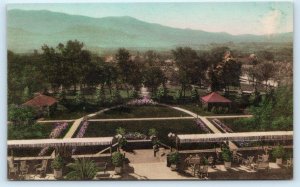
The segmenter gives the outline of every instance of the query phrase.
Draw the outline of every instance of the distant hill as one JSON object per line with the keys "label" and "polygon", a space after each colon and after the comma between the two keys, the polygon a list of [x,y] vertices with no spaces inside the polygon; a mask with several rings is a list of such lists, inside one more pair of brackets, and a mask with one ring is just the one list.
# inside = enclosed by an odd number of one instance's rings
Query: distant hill
{"label": "distant hill", "polygon": [[197,46],[203,44],[233,42],[293,42],[293,33],[288,33],[276,34],[271,37],[264,35],[231,35],[227,33],[217,33],[207,32],[199,30],[183,29],[174,28],[152,23],[145,22],[128,16],[120,17],[115,17],[93,18],[84,16],[72,15],[42,10],[38,11],[12,10],[7,11],[7,19],[8,49],[18,52],[26,52],[38,49],[44,44],[55,46],[60,42],[66,42],[67,40],[74,39],[84,42],[87,48],[94,49],[117,48],[121,47],[134,48],[164,48],[168,49],[178,46]]}

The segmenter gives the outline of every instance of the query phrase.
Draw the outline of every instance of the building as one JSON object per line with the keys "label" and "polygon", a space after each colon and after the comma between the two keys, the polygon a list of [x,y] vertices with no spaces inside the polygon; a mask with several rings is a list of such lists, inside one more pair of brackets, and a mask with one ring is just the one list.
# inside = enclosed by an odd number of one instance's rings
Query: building
{"label": "building", "polygon": [[202,106],[203,106],[209,110],[211,110],[212,107],[226,107],[230,108],[232,101],[222,96],[216,92],[213,92],[205,96],[201,97],[200,96],[200,100],[202,104]]}
{"label": "building", "polygon": [[41,94],[39,94],[32,99],[24,103],[23,105],[28,106],[34,108],[38,111],[38,115],[44,116],[45,115],[49,116],[52,112],[56,110],[58,101],[55,98]]}

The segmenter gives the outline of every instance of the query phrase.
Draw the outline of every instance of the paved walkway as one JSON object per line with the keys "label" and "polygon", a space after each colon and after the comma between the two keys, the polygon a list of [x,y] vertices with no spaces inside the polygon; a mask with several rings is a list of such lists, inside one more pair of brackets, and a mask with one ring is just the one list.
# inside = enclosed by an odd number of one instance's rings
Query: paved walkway
{"label": "paved walkway", "polygon": [[215,118],[219,119],[234,118],[250,118],[254,116],[252,115],[220,115],[216,116],[203,116],[201,117],[208,118]]}
{"label": "paved walkway", "polygon": [[83,119],[84,118],[80,118],[76,120],[75,121],[72,126],[69,130],[64,137],[65,138],[72,138],[76,131],[80,125]]}
{"label": "paved walkway", "polygon": [[73,122],[77,119],[72,119],[70,120],[41,120],[36,122],[39,123],[45,123],[53,125],[53,124],[50,123],[58,123],[69,122]]}
{"label": "paved walkway", "polygon": [[[197,114],[185,109],[179,107],[175,107],[168,105],[164,105],[162,106],[166,106],[174,109],[177,110],[181,111],[190,115],[194,117],[194,118],[198,118],[203,121],[210,130],[214,133],[223,133],[215,127],[206,117],[200,116]],[[238,149],[238,148],[233,142],[229,141],[229,148],[232,149]]]}
{"label": "paved walkway", "polygon": [[114,119],[90,119],[87,121],[95,122],[93,121],[97,122],[118,121],[148,121],[165,120],[177,120],[188,119],[186,120],[190,119],[194,119],[194,117],[159,117],[157,118],[130,118]]}

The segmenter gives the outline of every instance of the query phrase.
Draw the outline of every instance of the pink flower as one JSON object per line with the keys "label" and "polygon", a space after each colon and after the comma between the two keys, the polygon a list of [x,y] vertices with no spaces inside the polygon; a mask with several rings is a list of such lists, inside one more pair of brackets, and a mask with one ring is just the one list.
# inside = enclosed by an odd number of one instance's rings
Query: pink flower
{"label": "pink flower", "polygon": [[[49,136],[50,139],[58,138],[63,131],[67,128],[68,124],[67,122],[62,122],[64,123],[56,123],[56,127],[52,130]],[[46,153],[49,149],[50,147],[48,146],[46,147],[44,147],[40,152],[38,155],[38,156],[42,156],[46,154]]]}

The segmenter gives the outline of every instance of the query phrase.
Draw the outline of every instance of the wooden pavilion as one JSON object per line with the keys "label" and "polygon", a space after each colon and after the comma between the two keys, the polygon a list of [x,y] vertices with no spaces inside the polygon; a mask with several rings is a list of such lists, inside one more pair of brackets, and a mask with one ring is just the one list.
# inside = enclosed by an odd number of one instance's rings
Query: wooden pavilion
{"label": "wooden pavilion", "polygon": [[232,101],[222,96],[216,92],[213,92],[205,96],[201,97],[200,96],[200,100],[203,106],[209,110],[214,106],[217,107],[226,107],[230,108]]}

